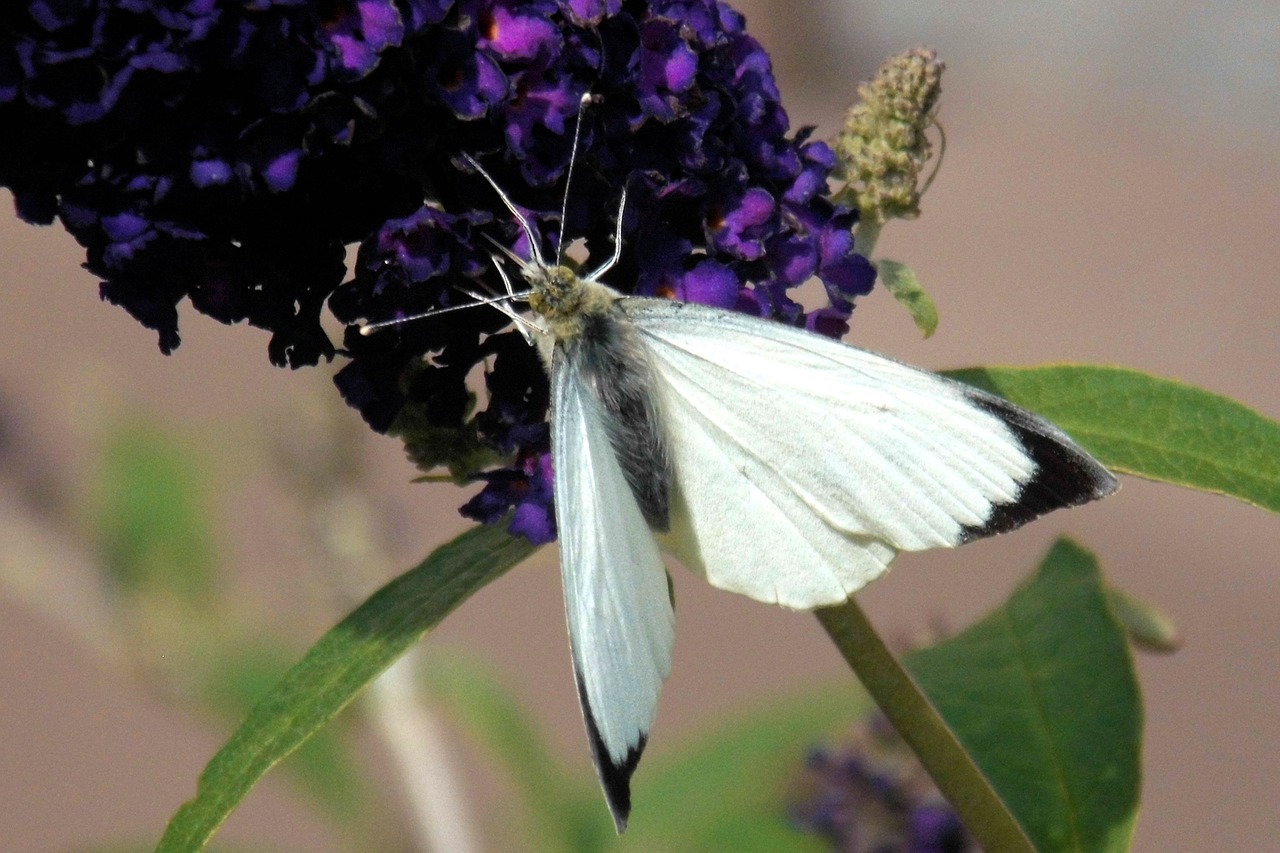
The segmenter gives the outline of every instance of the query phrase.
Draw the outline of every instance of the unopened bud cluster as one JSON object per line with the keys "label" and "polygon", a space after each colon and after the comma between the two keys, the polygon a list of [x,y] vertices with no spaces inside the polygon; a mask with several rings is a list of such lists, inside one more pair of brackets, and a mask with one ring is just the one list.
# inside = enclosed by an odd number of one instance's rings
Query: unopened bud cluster
{"label": "unopened bud cluster", "polygon": [[934,120],[934,112],[941,90],[941,77],[945,66],[933,50],[918,48],[902,53],[883,64],[873,79],[859,86],[860,101],[851,107],[835,144],[846,185],[843,195],[860,209],[862,223],[876,227],[893,218],[913,218],[919,214],[919,177],[932,151],[926,130]]}

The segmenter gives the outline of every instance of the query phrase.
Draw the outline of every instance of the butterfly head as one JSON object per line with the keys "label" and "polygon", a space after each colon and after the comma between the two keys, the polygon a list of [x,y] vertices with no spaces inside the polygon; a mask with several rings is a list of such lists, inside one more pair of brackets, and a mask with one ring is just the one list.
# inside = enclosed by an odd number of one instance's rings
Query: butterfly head
{"label": "butterfly head", "polygon": [[528,305],[544,321],[554,340],[565,341],[578,337],[583,329],[583,317],[604,313],[618,296],[613,290],[589,278],[583,278],[571,268],[563,265],[526,264],[521,271],[530,286]]}

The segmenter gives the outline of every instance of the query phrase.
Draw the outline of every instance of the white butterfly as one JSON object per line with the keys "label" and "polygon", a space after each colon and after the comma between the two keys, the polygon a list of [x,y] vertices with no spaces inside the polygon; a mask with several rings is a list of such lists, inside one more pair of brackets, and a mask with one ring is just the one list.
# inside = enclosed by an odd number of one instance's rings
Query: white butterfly
{"label": "white butterfly", "polygon": [[[622,295],[599,281],[621,254],[621,211],[613,258],[587,276],[544,260],[530,223],[479,164],[466,158],[492,185],[523,228],[533,257],[527,261],[504,250],[530,288],[517,294],[496,257],[508,294],[478,301],[499,305],[538,348],[550,375],[554,493],[571,649],[579,695],[596,767],[619,833],[630,812],[630,779],[646,742],[663,681],[670,671],[674,616],[662,550],[718,587],[796,610],[838,604],[885,571],[896,553],[957,545],[1014,528],[1051,510],[1110,495],[1119,485],[1111,474],[1048,421],[987,393],[792,326],[696,304]],[[526,298],[534,317],[516,314],[509,302]]]}

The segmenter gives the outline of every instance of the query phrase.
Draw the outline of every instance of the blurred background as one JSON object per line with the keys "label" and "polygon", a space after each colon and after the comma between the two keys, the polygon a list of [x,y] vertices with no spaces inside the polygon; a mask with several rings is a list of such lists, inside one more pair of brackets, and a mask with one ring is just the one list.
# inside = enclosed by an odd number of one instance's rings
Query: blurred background
{"label": "blurred background", "polygon": [[[918,44],[936,48],[947,63],[940,116],[948,137],[946,160],[917,221],[887,226],[876,253],[910,264],[940,307],[940,330],[926,342],[891,298],[879,290],[858,305],[850,341],[929,368],[1071,361],[1121,364],[1205,387],[1280,418],[1280,274],[1280,19],[1271,3],[1096,2],[939,4],[922,0],[830,0],[806,4],[738,1],[754,34],[771,50],[791,121],[832,137],[856,88],[887,56]],[[174,469],[208,485],[187,496],[212,532],[202,558],[218,566],[218,598],[238,602],[236,619],[273,628],[295,657],[366,593],[466,527],[455,511],[465,498],[451,485],[415,485],[398,443],[359,429],[357,413],[324,409],[337,399],[324,368],[292,373],[268,366],[265,333],[183,311],[183,344],[171,358],[158,353],[154,334],[97,297],[97,282],[79,267],[82,252],[61,229],[28,227],[7,212],[0,219],[0,382],[1,528],[9,566],[0,602],[0,851],[80,850],[106,842],[153,842],[234,723],[155,689],[158,672],[191,666],[156,634],[129,640],[154,656],[143,666],[118,660],[110,617],[99,609],[93,553],[50,519],[88,519],[110,494],[112,460],[130,452],[119,425],[145,423],[175,443]],[[1280,526],[1274,516],[1228,499],[1129,479],[1106,504],[1057,514],[1016,534],[949,553],[907,556],[859,597],[884,635],[908,638],[941,624],[957,630],[1000,602],[1062,532],[1096,552],[1112,582],[1165,608],[1181,627],[1186,646],[1173,657],[1137,657],[1146,711],[1144,803],[1136,850],[1266,849],[1280,836],[1280,629]],[[804,687],[851,677],[815,620],[715,591],[678,570],[679,628],[674,672],[666,687],[649,752],[667,754],[726,714]],[[570,768],[591,773],[570,673],[555,550],[545,549],[452,614],[425,645],[461,649],[487,663],[516,694]],[[318,583],[306,488],[283,445],[351,441],[380,556],[362,576]],[[273,775],[254,792],[224,830],[224,838],[300,852],[350,849],[295,788]],[[471,807],[488,828],[503,820],[497,783],[456,743]],[[380,809],[399,808],[393,761],[373,739],[364,748]]]}

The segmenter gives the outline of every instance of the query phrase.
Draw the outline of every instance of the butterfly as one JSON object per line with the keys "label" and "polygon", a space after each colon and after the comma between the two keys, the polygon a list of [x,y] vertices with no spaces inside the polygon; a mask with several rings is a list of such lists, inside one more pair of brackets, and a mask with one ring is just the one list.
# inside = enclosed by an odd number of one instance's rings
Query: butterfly
{"label": "butterfly", "polygon": [[[719,588],[798,611],[837,604],[886,571],[897,552],[955,546],[1013,529],[1050,511],[1102,498],[1118,488],[1116,478],[1053,424],[999,397],[823,336],[769,320],[692,303],[620,294],[600,280],[621,257],[623,216],[619,210],[613,257],[584,276],[542,254],[531,223],[476,160],[463,158],[486,179],[522,227],[531,258],[522,258],[499,244],[493,260],[507,288],[503,297],[470,296],[505,311],[540,354],[550,379],[554,498],[570,644],[578,694],[595,765],[618,832],[623,832],[631,809],[630,780],[644,749],[664,680],[670,672],[675,620],[663,551]],[[503,261],[513,263],[528,289],[517,293]],[[514,311],[517,301],[527,301],[532,317]]]}

